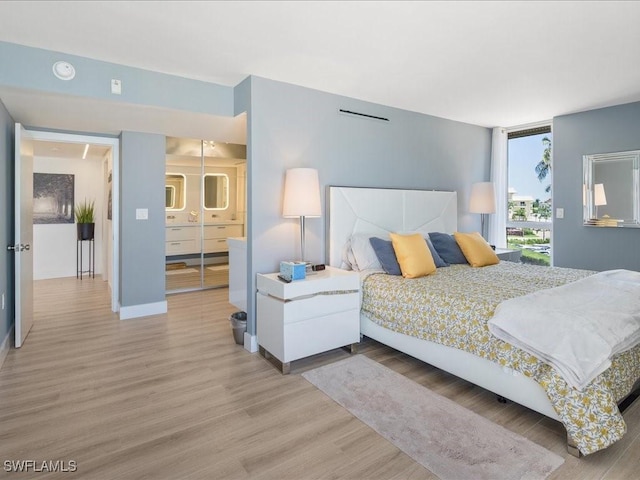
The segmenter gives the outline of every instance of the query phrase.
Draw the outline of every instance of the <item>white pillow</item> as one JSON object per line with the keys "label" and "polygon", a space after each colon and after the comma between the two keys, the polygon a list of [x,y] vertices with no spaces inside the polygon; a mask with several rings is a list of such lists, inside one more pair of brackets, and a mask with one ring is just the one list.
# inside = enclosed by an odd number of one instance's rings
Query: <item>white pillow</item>
{"label": "white pillow", "polygon": [[353,254],[351,247],[351,238],[348,238],[347,241],[343,247],[342,252],[342,262],[341,269],[352,270],[357,270],[357,263]]}
{"label": "white pillow", "polygon": [[[350,241],[350,249],[355,260],[355,266],[352,262],[352,269],[357,271],[372,270],[382,270],[382,267],[374,250],[370,243],[369,238],[377,235],[362,233],[352,234]],[[384,236],[378,236],[381,238]]]}

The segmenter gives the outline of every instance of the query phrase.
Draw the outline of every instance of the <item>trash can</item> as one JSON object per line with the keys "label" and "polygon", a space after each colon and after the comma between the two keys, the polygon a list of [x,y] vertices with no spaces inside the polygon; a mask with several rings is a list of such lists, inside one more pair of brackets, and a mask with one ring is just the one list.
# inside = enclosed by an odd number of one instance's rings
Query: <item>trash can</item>
{"label": "trash can", "polygon": [[233,336],[236,344],[240,345],[244,345],[244,334],[247,328],[247,321],[246,323],[247,316],[246,312],[242,311],[233,313],[230,317],[230,321],[233,332]]}

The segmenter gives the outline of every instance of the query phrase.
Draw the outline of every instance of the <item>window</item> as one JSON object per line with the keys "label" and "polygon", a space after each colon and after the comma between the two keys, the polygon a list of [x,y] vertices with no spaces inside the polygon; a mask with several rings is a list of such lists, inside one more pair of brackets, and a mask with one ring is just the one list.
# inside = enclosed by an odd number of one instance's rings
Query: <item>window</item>
{"label": "window", "polygon": [[533,128],[508,131],[508,166],[507,242],[509,248],[516,248],[522,251],[521,262],[543,265],[551,265],[552,198],[551,180],[552,168],[552,133],[550,124]]}

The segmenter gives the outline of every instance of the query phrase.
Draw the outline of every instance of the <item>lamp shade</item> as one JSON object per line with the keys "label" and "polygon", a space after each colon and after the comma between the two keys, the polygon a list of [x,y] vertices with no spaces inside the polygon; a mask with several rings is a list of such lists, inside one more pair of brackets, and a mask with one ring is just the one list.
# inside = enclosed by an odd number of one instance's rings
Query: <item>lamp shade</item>
{"label": "lamp shade", "polygon": [[496,209],[494,184],[491,182],[480,182],[472,184],[469,208],[470,213],[479,213],[484,214],[495,213]]}
{"label": "lamp shade", "polygon": [[594,205],[597,206],[607,205],[607,202],[604,187],[605,186],[601,183],[594,185]]}
{"label": "lamp shade", "polygon": [[283,208],[283,217],[321,217],[321,205],[318,170],[310,168],[294,168],[286,171],[285,182]]}

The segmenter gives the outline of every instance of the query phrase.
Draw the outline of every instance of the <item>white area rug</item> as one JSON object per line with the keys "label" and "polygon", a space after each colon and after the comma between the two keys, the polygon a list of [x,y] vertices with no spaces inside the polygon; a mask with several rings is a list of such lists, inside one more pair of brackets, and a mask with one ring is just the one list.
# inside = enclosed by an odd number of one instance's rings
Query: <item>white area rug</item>
{"label": "white area rug", "polygon": [[301,375],[405,453],[443,480],[477,479],[544,479],[564,462],[563,458],[521,436],[502,427],[362,355],[355,355],[347,359],[306,372]]}
{"label": "white area rug", "polygon": [[198,271],[197,269],[191,268],[181,268],[183,269],[166,270],[165,273],[167,275],[175,275],[191,273],[197,273]]}

